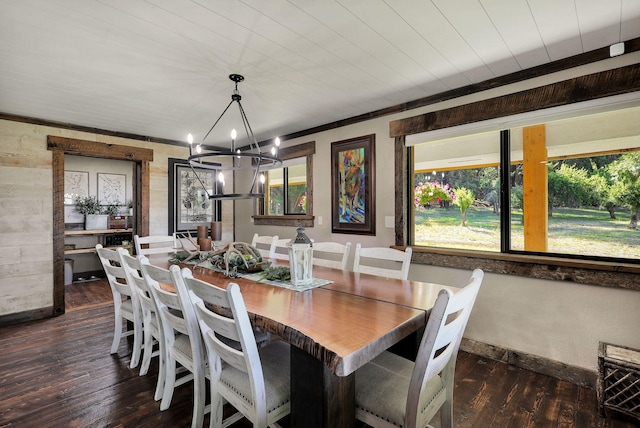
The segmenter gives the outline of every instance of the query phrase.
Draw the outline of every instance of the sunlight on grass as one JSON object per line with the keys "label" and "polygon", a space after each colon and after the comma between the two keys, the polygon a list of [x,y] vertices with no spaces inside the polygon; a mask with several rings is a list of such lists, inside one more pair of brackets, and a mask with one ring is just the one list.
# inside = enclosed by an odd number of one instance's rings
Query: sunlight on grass
{"label": "sunlight on grass", "polygon": [[[548,218],[548,252],[552,253],[640,259],[640,231],[628,229],[629,217],[628,213],[617,213],[618,219],[610,219],[609,212],[592,209],[555,209],[552,217]],[[468,227],[462,227],[460,213],[456,209],[434,208],[423,211],[416,211],[415,220],[415,245],[500,252],[500,222],[499,215],[493,213],[491,209],[474,208],[467,211]],[[512,215],[512,248],[516,250],[524,250],[524,240],[522,220],[522,212],[514,211]]]}

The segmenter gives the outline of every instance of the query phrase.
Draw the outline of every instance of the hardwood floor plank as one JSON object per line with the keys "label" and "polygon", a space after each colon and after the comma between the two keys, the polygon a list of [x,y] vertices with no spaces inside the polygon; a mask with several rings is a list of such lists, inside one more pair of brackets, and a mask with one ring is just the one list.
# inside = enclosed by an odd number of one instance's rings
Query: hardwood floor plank
{"label": "hardwood floor plank", "polygon": [[[114,317],[110,291],[106,282],[93,281],[89,289],[78,287],[72,293],[80,293],[81,297],[70,296],[67,300],[75,305],[60,317],[0,328],[0,427],[121,427],[125,428],[190,427],[192,411],[192,384],[188,383],[176,389],[170,409],[161,412],[153,396],[157,379],[158,364],[155,358],[146,376],[139,376],[139,369],[130,369],[131,341],[121,340],[117,354],[110,354]],[[457,361],[454,397],[454,419],[456,427],[493,428],[569,428],[631,428],[640,426],[637,420],[621,419],[619,415],[611,414],[606,420],[598,417],[595,391],[526,370],[460,351]],[[252,426],[245,418],[234,424],[232,428],[248,428]],[[440,428],[439,416],[431,423],[436,428]],[[290,428],[289,419],[285,417],[282,428]],[[233,411],[228,405],[225,413]],[[204,424],[208,427],[208,415]]]}

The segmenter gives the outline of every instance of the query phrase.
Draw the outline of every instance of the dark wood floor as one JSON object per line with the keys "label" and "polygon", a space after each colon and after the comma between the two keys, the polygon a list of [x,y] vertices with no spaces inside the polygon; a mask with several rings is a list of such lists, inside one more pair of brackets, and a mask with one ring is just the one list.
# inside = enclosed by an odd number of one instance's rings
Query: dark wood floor
{"label": "dark wood floor", "polygon": [[[153,400],[157,369],[155,361],[148,375],[139,377],[137,369],[129,369],[130,345],[124,339],[116,355],[109,354],[113,325],[113,313],[108,285],[103,280],[67,285],[67,313],[60,317],[0,328],[0,427],[190,427],[192,404],[190,383],[177,389],[170,409],[160,413],[158,403]],[[629,428],[640,426],[636,421],[598,418],[595,391],[460,351],[456,373],[455,414],[456,427],[497,427]],[[233,425],[242,428],[250,426],[245,419]],[[438,421],[433,421],[436,428],[440,426]],[[286,419],[282,426],[289,426]]]}

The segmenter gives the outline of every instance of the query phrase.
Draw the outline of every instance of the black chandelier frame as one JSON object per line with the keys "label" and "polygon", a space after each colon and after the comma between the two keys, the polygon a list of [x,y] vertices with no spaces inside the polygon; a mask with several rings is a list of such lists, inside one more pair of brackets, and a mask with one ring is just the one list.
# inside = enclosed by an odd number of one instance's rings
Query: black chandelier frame
{"label": "black chandelier frame", "polygon": [[[235,82],[235,88],[231,96],[231,100],[211,127],[194,151],[193,144],[189,143],[189,153],[188,162],[197,178],[210,199],[219,200],[254,199],[264,198],[264,185],[258,184],[258,178],[261,172],[282,166],[282,160],[278,158],[277,146],[275,155],[262,152],[251,127],[244,109],[241,103],[242,98],[238,90],[238,83],[244,81],[244,76],[237,74],[230,74],[229,79]],[[235,147],[235,140],[232,139],[230,150],[213,147],[203,147],[204,142],[225,114],[229,110],[233,103],[237,103],[244,130],[249,140],[249,145],[241,149]],[[195,170],[196,167],[218,171],[237,171],[244,170],[253,172],[253,178],[248,193],[224,193],[224,187],[216,184],[212,192],[210,192]],[[251,162],[242,163],[242,158],[249,158]],[[222,162],[224,158],[232,160],[230,162]]]}

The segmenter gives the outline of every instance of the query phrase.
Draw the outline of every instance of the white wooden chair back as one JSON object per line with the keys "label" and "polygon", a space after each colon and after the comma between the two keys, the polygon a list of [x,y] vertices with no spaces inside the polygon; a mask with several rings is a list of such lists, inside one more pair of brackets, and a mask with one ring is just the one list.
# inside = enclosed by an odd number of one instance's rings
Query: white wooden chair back
{"label": "white wooden chair back", "polygon": [[[149,264],[142,258],[141,263],[142,272],[150,290],[155,297],[158,313],[162,324],[165,343],[164,349],[165,365],[165,382],[161,404],[161,410],[166,410],[170,405],[175,387],[190,379],[194,380],[194,404],[192,420],[192,427],[202,427],[204,416],[206,386],[205,382],[206,370],[204,347],[194,308],[187,291],[178,266],[172,265],[168,270]],[[176,361],[192,374],[176,381],[177,368]],[[163,288],[161,284],[172,286],[176,291],[175,293]]]}
{"label": "white wooden chair back", "polygon": [[[454,293],[447,289],[441,290],[432,309],[414,362],[386,351],[361,368],[356,374],[356,417],[372,427],[402,426],[407,428],[426,427],[439,411],[442,428],[453,428],[453,399],[455,364],[460,343],[484,276],[483,270],[475,269],[467,285]],[[394,400],[384,395],[394,393]],[[410,376],[408,386],[406,379]]]}
{"label": "white wooden chair back", "polygon": [[[121,258],[121,263],[127,276],[127,282],[133,286],[136,290],[142,311],[143,321],[142,320],[144,334],[143,347],[143,355],[139,375],[146,375],[148,371],[152,357],[159,357],[159,364],[158,377],[154,399],[157,401],[162,398],[162,391],[164,383],[164,359],[162,355],[164,344],[164,336],[161,321],[158,315],[158,311],[156,301],[143,276],[141,263],[149,263],[147,258],[143,256],[132,257],[124,248],[118,248],[117,250]],[[155,344],[159,348],[154,350]]]}
{"label": "white wooden chair back", "polygon": [[175,253],[179,248],[179,244],[176,238],[175,234],[169,235],[157,235],[145,236],[143,237],[136,234],[134,237],[134,243],[137,255],[168,254]]}
{"label": "white wooden chair back", "polygon": [[[278,404],[276,408],[268,407],[268,400],[275,397],[268,396],[261,360],[253,330],[239,286],[235,283],[228,283],[226,290],[194,278],[186,268],[183,273],[185,283],[191,294],[207,351],[210,370],[210,381],[212,402],[211,409],[212,426],[220,426],[222,419],[222,402],[226,400],[253,423],[253,427],[267,427],[290,412],[289,392],[276,392],[279,396],[274,399]],[[279,381],[288,384],[289,363],[286,359],[288,352],[288,346],[280,340],[261,349],[266,353],[270,350],[284,351],[275,363],[282,365],[282,373],[286,373],[287,378]],[[222,371],[230,371],[230,366],[246,375],[249,380],[249,390],[245,390],[246,385],[235,384],[228,379],[246,382],[246,377],[235,375],[226,378],[224,382],[218,382],[224,375]],[[210,309],[211,305],[217,308],[215,312]]]}
{"label": "white wooden chair back", "polygon": [[334,242],[313,242],[313,264],[315,265],[328,267],[337,269],[346,270],[350,254],[350,250],[352,245],[350,241],[345,244]]}
{"label": "white wooden chair back", "polygon": [[[390,278],[394,278],[406,280],[408,277],[412,253],[412,249],[408,246],[405,251],[398,250],[386,247],[362,247],[359,242],[356,246],[354,261],[354,272],[365,273]],[[372,260],[362,260],[363,258]]]}
{"label": "white wooden chair back", "polygon": [[288,245],[292,239],[276,239],[273,244],[271,248],[271,252],[270,253],[269,258],[273,259],[284,260],[288,261],[289,259]]}
{"label": "white wooden chair back", "polygon": [[273,236],[259,235],[255,233],[252,239],[251,245],[259,251],[263,258],[270,258],[273,250],[275,243],[278,239],[277,235]]}
{"label": "white wooden chair back", "polygon": [[411,421],[416,421],[416,425],[423,426],[420,417],[420,403],[421,393],[428,380],[441,373],[443,383],[451,400],[448,412],[443,409],[443,414],[452,413],[452,406],[455,366],[458,351],[467,323],[480,288],[484,275],[483,270],[477,269],[472,272],[469,283],[462,289],[454,293],[447,289],[441,290],[429,317],[420,345],[410,383],[405,420],[409,421],[406,426],[412,426]]}
{"label": "white wooden chair back", "polygon": [[[143,328],[142,323],[142,311],[135,288],[127,282],[127,276],[121,264],[120,254],[115,250],[105,248],[100,244],[96,244],[96,251],[104,270],[113,295],[115,319],[114,334],[111,349],[111,354],[117,353],[120,340],[124,337],[133,335],[133,348],[130,365],[131,369],[138,366],[142,345]],[[122,319],[125,319],[133,323],[133,330],[123,333],[123,328]]]}

